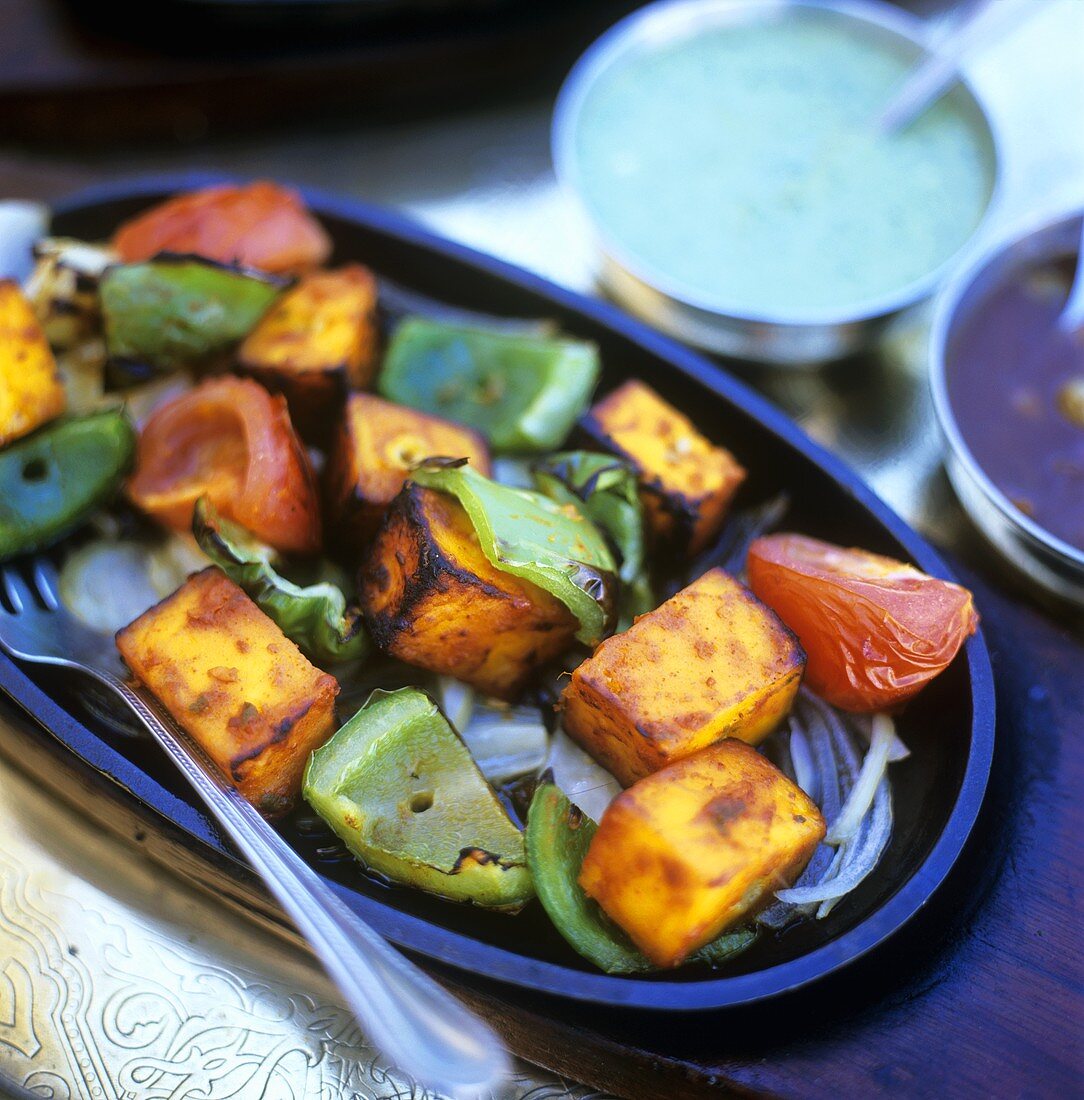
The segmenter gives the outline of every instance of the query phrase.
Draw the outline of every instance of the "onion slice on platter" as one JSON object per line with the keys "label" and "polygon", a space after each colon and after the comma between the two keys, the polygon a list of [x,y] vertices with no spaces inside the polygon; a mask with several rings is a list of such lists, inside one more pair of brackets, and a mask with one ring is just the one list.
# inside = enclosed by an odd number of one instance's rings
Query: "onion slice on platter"
{"label": "onion slice on platter", "polygon": [[205,566],[208,561],[190,539],[180,535],[170,535],[152,545],[134,540],[120,539],[107,535],[89,542],[67,555],[60,570],[59,585],[61,601],[75,617],[91,628],[107,634],[115,633],[179,587],[189,574]]}
{"label": "onion slice on platter", "polygon": [[553,734],[546,766],[553,774],[555,783],[573,803],[593,820],[600,821],[606,809],[622,790],[620,783],[559,728]]}
{"label": "onion slice on platter", "polygon": [[876,714],[873,719],[873,730],[869,749],[862,764],[856,784],[850,793],[839,816],[831,826],[824,841],[832,845],[839,845],[852,838],[872,805],[875,794],[884,776],[887,767],[890,747],[895,736],[894,724],[891,718],[884,714]]}
{"label": "onion slice on platter", "polygon": [[[786,773],[819,804],[828,823],[828,832],[795,885],[777,892],[776,901],[759,914],[757,922],[771,928],[782,928],[800,916],[826,917],[840,900],[864,881],[877,865],[890,839],[893,820],[888,764],[907,757],[909,751],[897,735],[891,717],[879,712],[868,722],[858,715],[843,714],[803,688],[776,752]],[[868,742],[864,756],[860,750]]]}

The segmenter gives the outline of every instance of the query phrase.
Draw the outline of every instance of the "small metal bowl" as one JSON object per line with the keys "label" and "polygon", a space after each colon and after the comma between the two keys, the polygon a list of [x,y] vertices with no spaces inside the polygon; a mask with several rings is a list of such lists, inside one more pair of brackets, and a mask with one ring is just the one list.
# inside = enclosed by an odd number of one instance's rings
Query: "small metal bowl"
{"label": "small metal bowl", "polygon": [[[991,194],[983,217],[972,236],[955,254],[921,278],[852,312],[795,315],[751,314],[677,287],[668,277],[627,252],[598,225],[594,226],[602,250],[601,283],[618,302],[656,327],[687,342],[716,353],[752,361],[790,366],[812,366],[848,356],[872,344],[893,316],[929,297],[987,222],[1000,192],[1001,158],[993,125],[971,88],[963,80],[950,92],[987,146],[992,179]],[[776,21],[810,12],[829,12],[862,28],[873,37],[890,44],[913,66],[927,52],[923,22],[891,5],[874,0],[662,0],[641,9],[614,25],[583,54],[567,78],[557,99],[551,135],[553,160],[558,181],[577,197],[591,219],[580,183],[574,140],[579,117],[588,94],[601,74],[630,54],[656,43],[691,37],[711,27]]]}
{"label": "small metal bowl", "polygon": [[930,342],[930,382],[935,413],[946,443],[945,470],[962,505],[988,541],[1029,580],[1071,606],[1084,610],[1084,551],[1058,538],[1017,509],[987,475],[963,440],[949,397],[947,385],[947,352],[958,325],[974,306],[1005,273],[1028,263],[1075,254],[1079,246],[1082,214],[1075,210],[1025,227],[981,254],[946,285],[937,300]]}

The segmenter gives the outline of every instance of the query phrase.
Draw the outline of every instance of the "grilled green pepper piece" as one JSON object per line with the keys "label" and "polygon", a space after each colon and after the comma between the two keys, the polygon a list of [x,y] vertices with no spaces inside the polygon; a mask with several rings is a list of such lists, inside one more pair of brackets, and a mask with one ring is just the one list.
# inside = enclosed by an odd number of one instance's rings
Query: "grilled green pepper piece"
{"label": "grilled green pepper piece", "polygon": [[379,391],[390,400],[465,424],[481,432],[496,451],[543,453],[559,447],[589,402],[599,374],[598,350],[592,343],[538,335],[514,334],[411,317],[401,323],[393,335],[379,380]]}
{"label": "grilled green pepper piece", "polygon": [[49,546],[79,525],[95,508],[107,502],[118,489],[134,453],[135,433],[123,409],[113,409],[82,417],[58,421],[0,452],[0,561]]}
{"label": "grilled green pepper piece", "polygon": [[365,865],[392,880],[451,899],[494,908],[517,909],[534,895],[521,835],[482,776],[466,748],[428,694],[410,687],[391,692],[375,690],[360,710],[309,760],[302,790],[307,801]]}
{"label": "grilled green pepper piece", "polygon": [[259,543],[242,527],[220,516],[205,496],[197,502],[193,518],[193,534],[204,553],[253,599],[262,610],[318,665],[363,659],[370,651],[369,639],[364,631],[360,608],[355,605],[348,607],[342,589],[327,581],[302,587],[281,576],[270,564],[268,548]]}
{"label": "grilled green pepper piece", "polygon": [[464,508],[478,536],[481,548],[494,567],[531,581],[563,602],[580,622],[577,638],[590,646],[598,643],[612,625],[616,586],[614,576],[617,566],[601,532],[574,504],[559,505],[540,493],[504,486],[485,477],[467,464],[459,463],[425,463],[410,475],[417,483],[454,495]]}
{"label": "grilled green pepper piece", "polygon": [[[616,974],[654,970],[650,962],[582,889],[577,881],[581,866],[597,827],[596,823],[574,806],[554,783],[542,783],[536,790],[529,809],[526,842],[528,864],[539,899],[556,928],[576,951],[607,973]],[[757,938],[754,932],[745,930],[722,935],[696,952],[689,960],[715,965],[747,948]]]}
{"label": "grilled green pepper piece", "polygon": [[228,349],[248,334],[286,286],[286,281],[259,272],[223,265],[197,257],[162,254],[149,261],[108,267],[100,278],[99,291],[107,350],[113,370],[128,370],[138,379],[146,369],[165,371],[187,366]]}
{"label": "grilled green pepper piece", "polygon": [[652,609],[656,604],[645,569],[644,554],[643,514],[636,474],[628,464],[610,455],[584,451],[569,451],[548,456],[534,465],[532,471],[536,488],[558,503],[571,503],[580,509],[606,534],[621,560],[618,575],[621,581],[620,608],[622,623],[630,626],[633,618]]}

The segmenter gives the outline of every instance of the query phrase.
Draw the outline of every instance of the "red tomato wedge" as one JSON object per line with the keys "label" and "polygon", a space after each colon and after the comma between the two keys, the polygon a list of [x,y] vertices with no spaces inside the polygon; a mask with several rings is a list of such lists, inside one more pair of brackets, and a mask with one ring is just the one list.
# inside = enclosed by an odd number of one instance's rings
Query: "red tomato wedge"
{"label": "red tomato wedge", "polygon": [[978,620],[971,593],[959,585],[933,578],[905,563],[857,549],[847,549],[800,535],[784,534],[756,539],[749,550],[747,564],[750,587],[797,635],[807,655],[806,683],[831,705],[856,713],[895,708],[914,695],[951,662],[966,638],[977,630]]}
{"label": "red tomato wedge", "polygon": [[125,263],[148,259],[161,252],[192,254],[224,263],[237,264],[276,274],[295,274],[323,264],[331,252],[330,238],[306,208],[297,192],[262,181],[241,186],[221,185],[178,195],[123,224],[114,235],[113,246]]}
{"label": "red tomato wedge", "polygon": [[219,513],[239,523],[259,539],[284,553],[313,554],[321,548],[321,535],[318,497],[310,461],[293,429],[284,398],[271,395],[254,381],[228,376],[210,379],[154,411],[142,430],[137,447],[136,469],[126,488],[130,499],[140,508],[174,530],[189,530],[198,497],[207,495]]}

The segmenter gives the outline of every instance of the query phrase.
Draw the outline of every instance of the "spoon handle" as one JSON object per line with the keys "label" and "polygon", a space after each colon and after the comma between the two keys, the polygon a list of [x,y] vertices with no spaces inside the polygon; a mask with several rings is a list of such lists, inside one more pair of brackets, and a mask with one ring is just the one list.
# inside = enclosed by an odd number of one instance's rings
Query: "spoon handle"
{"label": "spoon handle", "polygon": [[297,926],[340,991],[368,1038],[387,1058],[435,1092],[460,1100],[488,1095],[499,1089],[508,1072],[508,1056],[494,1032],[427,974],[405,958],[350,910],[234,788],[223,781],[212,765],[204,764],[188,743],[144,696],[111,674],[85,668],[119,694],[182,773]]}
{"label": "spoon handle", "polygon": [[906,77],[877,119],[877,130],[884,135],[890,135],[906,127],[937,101],[958,80],[961,59],[976,48],[1003,35],[1026,16],[1040,10],[1042,6],[1037,0],[977,0],[971,8],[951,29],[932,45],[924,60]]}

